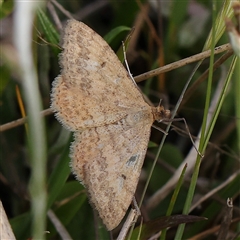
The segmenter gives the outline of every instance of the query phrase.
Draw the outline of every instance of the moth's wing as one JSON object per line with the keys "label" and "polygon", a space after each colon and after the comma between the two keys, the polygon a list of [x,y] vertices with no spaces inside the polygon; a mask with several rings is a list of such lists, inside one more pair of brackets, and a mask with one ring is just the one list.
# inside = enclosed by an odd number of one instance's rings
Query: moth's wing
{"label": "moth's wing", "polygon": [[148,144],[151,126],[152,122],[146,122],[137,124],[131,127],[127,126],[121,120],[117,123],[100,127],[88,129],[82,132],[75,132],[75,141],[72,146],[71,161],[72,169],[77,178],[84,184],[90,196],[90,201],[97,210],[108,230],[111,230],[118,226],[125,214],[133,198],[135,192]]}
{"label": "moth's wing", "polygon": [[90,127],[94,127],[118,121],[133,110],[150,107],[144,100],[140,92],[119,60],[116,55],[102,37],[100,36],[85,24],[74,20],[69,20],[63,32],[63,51],[60,56],[60,64],[62,69],[61,74],[54,80],[51,97],[52,101],[51,107],[56,113],[57,118],[72,131],[83,129]]}

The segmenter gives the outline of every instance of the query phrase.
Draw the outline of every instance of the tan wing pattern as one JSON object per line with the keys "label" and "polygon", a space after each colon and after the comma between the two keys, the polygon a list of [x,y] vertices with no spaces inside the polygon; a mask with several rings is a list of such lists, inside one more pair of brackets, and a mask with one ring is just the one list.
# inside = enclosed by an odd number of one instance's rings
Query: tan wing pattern
{"label": "tan wing pattern", "polygon": [[90,196],[90,201],[97,210],[106,227],[110,230],[118,226],[125,214],[131,202],[135,192],[147,148],[152,123],[147,119],[129,126],[125,119],[116,123],[95,128],[84,130],[82,133],[78,132],[75,133],[75,141],[72,146],[71,163],[73,171],[77,177],[86,187]]}
{"label": "tan wing pattern", "polygon": [[143,99],[141,94],[130,78],[127,72],[115,54],[106,42],[95,32],[83,23],[74,20],[70,20],[65,27],[63,37],[63,51],[60,57],[60,64],[62,68],[61,75],[58,76],[53,83],[52,94],[52,109],[57,113],[56,115],[60,122],[61,122],[72,131],[83,129],[89,127],[94,127],[116,122],[134,110],[134,109],[149,108],[149,106]]}

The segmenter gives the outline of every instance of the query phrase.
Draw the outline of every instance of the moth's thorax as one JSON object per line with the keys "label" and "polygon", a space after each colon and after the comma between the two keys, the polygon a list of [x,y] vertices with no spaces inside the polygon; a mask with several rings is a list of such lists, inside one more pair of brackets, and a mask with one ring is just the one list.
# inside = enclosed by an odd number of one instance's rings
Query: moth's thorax
{"label": "moth's thorax", "polygon": [[153,117],[155,121],[161,122],[165,120],[170,119],[171,115],[171,114],[170,110],[165,110],[163,106],[158,106],[156,107],[152,107],[152,111]]}

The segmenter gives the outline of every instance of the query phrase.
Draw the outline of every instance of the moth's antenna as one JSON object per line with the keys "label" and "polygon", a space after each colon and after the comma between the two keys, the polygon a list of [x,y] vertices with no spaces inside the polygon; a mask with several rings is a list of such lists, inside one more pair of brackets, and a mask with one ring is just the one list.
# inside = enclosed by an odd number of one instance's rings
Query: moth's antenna
{"label": "moth's antenna", "polygon": [[159,102],[158,106],[160,107],[161,105],[162,99],[160,99]]}
{"label": "moth's antenna", "polygon": [[124,42],[122,41],[123,50],[124,60],[127,70],[132,81],[137,88],[138,88],[138,87],[130,71],[130,68],[129,68],[126,56],[126,50]]}

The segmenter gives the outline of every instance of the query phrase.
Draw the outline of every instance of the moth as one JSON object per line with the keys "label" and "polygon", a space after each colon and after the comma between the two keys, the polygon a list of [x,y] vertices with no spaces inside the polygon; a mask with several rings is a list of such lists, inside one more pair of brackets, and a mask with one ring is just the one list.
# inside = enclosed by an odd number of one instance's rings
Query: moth
{"label": "moth", "polygon": [[148,144],[152,125],[155,120],[159,122],[170,117],[170,110],[165,110],[163,106],[153,107],[146,103],[141,93],[116,55],[103,38],[85,24],[74,20],[69,20],[64,29],[62,39],[62,46],[63,50],[59,57],[59,61],[61,68],[61,74],[53,81],[51,97],[51,106],[59,122],[66,128],[74,133],[74,141],[71,146],[71,168],[76,177],[86,188],[90,199],[90,203],[95,207],[108,230],[112,230],[119,225],[129,207],[135,193]]}

